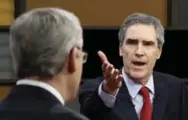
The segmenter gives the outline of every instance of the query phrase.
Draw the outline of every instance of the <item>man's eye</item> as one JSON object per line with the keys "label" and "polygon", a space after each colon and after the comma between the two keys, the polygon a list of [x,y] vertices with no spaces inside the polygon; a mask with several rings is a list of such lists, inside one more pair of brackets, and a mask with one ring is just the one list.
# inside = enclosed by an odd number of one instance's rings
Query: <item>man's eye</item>
{"label": "man's eye", "polygon": [[127,39],[126,44],[134,45],[138,44],[138,40],[132,39]]}
{"label": "man's eye", "polygon": [[150,41],[145,41],[144,40],[143,45],[148,46],[153,46],[154,44],[154,42]]}

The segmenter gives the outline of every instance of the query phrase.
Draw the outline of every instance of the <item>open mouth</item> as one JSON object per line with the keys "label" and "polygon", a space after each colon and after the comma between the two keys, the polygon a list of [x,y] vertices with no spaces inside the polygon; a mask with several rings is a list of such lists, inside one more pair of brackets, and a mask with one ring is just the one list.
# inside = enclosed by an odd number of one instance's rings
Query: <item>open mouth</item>
{"label": "open mouth", "polygon": [[146,63],[147,62],[137,61],[133,61],[132,63],[137,66],[144,66]]}

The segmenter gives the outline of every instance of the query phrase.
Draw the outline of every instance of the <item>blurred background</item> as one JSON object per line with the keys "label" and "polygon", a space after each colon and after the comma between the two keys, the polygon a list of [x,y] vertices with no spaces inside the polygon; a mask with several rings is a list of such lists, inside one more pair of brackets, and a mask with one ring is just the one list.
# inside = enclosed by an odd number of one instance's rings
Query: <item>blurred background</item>
{"label": "blurred background", "polygon": [[[166,41],[163,50],[162,57],[157,63],[155,70],[158,71],[171,74],[181,78],[187,82],[188,76],[188,53],[187,55],[188,47],[188,11],[185,9],[188,5],[188,0],[120,0],[116,1],[102,0],[83,0],[79,1],[73,0],[0,0],[0,99],[3,99],[7,94],[15,83],[12,76],[12,69],[10,53],[9,48],[9,28],[15,18],[19,16],[22,13],[31,9],[41,7],[58,7],[66,9],[75,13],[79,17],[83,27],[84,33],[84,50],[88,52],[89,54],[87,63],[84,66],[82,80],[93,79],[102,74],[101,69],[101,63],[99,58],[97,55],[97,51],[100,50],[104,51],[108,57],[109,61],[114,64],[117,68],[121,68],[122,62],[118,52],[118,33],[119,27],[127,16],[135,12],[140,12],[147,13],[156,17],[160,19],[165,28],[165,39]],[[76,100],[72,103],[68,104],[68,106],[78,111],[79,111],[79,105]]]}

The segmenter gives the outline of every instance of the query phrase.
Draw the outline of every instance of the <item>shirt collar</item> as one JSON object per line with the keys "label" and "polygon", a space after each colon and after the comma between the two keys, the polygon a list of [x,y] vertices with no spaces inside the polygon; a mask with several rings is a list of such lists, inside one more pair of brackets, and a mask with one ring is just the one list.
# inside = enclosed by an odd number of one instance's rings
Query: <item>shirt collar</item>
{"label": "shirt collar", "polygon": [[24,79],[20,79],[22,80],[18,80],[16,84],[17,85],[27,85],[34,86],[42,88],[46,90],[56,97],[60,102],[63,106],[65,103],[63,98],[59,92],[53,87],[51,85],[41,81],[34,80]]}
{"label": "shirt collar", "polygon": [[[125,74],[124,69],[122,69],[122,74],[124,79],[124,83],[125,82],[128,89],[129,93],[133,99],[134,98],[135,98],[138,93],[142,87],[142,85],[138,83],[137,83],[132,80]],[[152,74],[145,86],[146,87],[149,89],[151,94],[154,94],[154,87],[153,76]]]}

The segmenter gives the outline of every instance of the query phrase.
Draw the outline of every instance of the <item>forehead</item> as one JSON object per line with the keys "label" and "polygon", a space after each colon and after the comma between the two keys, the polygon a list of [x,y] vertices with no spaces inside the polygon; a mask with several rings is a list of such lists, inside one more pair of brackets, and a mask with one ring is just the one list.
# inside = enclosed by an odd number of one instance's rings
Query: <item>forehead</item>
{"label": "forehead", "polygon": [[128,28],[125,34],[125,39],[129,38],[134,39],[144,40],[151,41],[156,41],[156,33],[155,29],[153,25],[148,25],[138,24],[134,24],[136,25],[132,25],[129,27]]}

